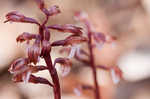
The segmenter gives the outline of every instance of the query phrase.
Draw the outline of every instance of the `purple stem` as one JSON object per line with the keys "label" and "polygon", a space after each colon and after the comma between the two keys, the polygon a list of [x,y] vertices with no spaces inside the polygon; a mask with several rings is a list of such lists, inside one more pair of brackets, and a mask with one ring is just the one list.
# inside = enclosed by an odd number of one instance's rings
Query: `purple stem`
{"label": "purple stem", "polygon": [[59,80],[57,72],[55,68],[52,64],[51,56],[50,56],[48,52],[47,56],[44,56],[45,61],[47,65],[49,72],[52,78],[53,84],[54,95],[54,99],[61,99],[61,94],[60,87]]}
{"label": "purple stem", "polygon": [[[54,99],[61,99],[61,91],[60,86],[59,79],[56,68],[53,66],[51,57],[50,52],[47,52],[43,57],[47,65],[47,67],[48,69],[53,82],[53,89],[54,95]],[[44,34],[43,36],[44,32],[45,26],[47,23],[49,19],[49,16],[46,16],[46,18],[42,25],[40,27],[39,31],[42,36],[42,41],[44,36]]]}

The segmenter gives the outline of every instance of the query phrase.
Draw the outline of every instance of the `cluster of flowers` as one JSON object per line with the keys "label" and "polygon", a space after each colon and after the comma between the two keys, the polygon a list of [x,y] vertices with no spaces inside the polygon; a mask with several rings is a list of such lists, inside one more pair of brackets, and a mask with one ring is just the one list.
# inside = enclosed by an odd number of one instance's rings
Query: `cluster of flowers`
{"label": "cluster of flowers", "polygon": [[[13,62],[9,69],[9,72],[13,74],[13,81],[16,82],[29,82],[34,83],[47,84],[54,88],[54,93],[55,99],[61,99],[61,97],[60,86],[57,72],[55,67],[56,63],[62,64],[60,65],[62,66],[70,66],[71,64],[69,58],[56,58],[54,64],[52,62],[50,52],[51,52],[51,48],[57,46],[72,46],[75,44],[86,41],[88,40],[86,38],[82,36],[82,32],[81,30],[82,28],[75,26],[71,24],[60,25],[58,24],[47,26],[47,23],[49,19],[49,17],[54,16],[60,13],[59,7],[55,5],[47,9],[45,6],[44,1],[45,0],[34,0],[37,4],[39,8],[45,15],[45,20],[41,23],[40,23],[35,19],[28,17],[25,16],[16,11],[13,11],[7,14],[6,17],[7,20],[3,23],[10,22],[18,22],[36,24],[39,28],[39,32],[35,34],[33,34],[26,32],[18,36],[16,40],[21,43],[26,41],[28,45],[29,43],[31,46],[29,47],[27,53],[27,57],[18,59]],[[50,42],[51,37],[51,33],[50,29],[56,30],[63,33],[69,33],[72,35],[69,35],[66,39],[52,42]],[[46,78],[38,77],[32,74],[44,70],[48,70],[51,76],[53,83],[49,82]],[[39,63],[40,58],[44,58],[45,61],[47,66],[37,65],[38,61]],[[33,42],[31,45],[30,43],[31,39]]]}
{"label": "cluster of flowers", "polygon": [[[26,41],[27,44],[31,45],[28,49],[27,53],[27,57],[23,58],[20,58],[14,61],[11,65],[9,69],[9,72],[13,74],[13,81],[16,82],[29,82],[34,83],[47,84],[52,87],[53,87],[55,99],[61,99],[61,94],[59,80],[56,68],[55,67],[57,63],[61,65],[63,67],[69,67],[73,64],[70,60],[70,58],[74,57],[78,60],[84,63],[92,68],[94,77],[95,79],[95,93],[97,98],[95,99],[100,99],[98,93],[99,93],[98,89],[98,85],[96,77],[96,68],[99,68],[107,70],[111,70],[112,68],[108,68],[103,66],[95,66],[93,54],[93,50],[91,50],[95,47],[99,47],[100,48],[105,42],[109,42],[104,34],[95,32],[93,31],[92,30],[90,23],[89,24],[87,17],[83,14],[85,13],[79,13],[79,12],[75,14],[76,19],[77,19],[85,24],[87,31],[86,36],[83,36],[82,29],[82,28],[75,26],[71,24],[60,25],[58,24],[46,26],[49,19],[49,17],[54,16],[60,13],[59,7],[55,5],[49,8],[45,8],[44,0],[34,0],[37,4],[39,8],[45,15],[45,20],[41,23],[40,23],[35,19],[28,17],[25,16],[16,11],[13,11],[7,14],[5,23],[8,22],[18,22],[36,24],[39,28],[39,32],[35,34],[33,34],[26,32],[23,33],[17,37],[16,41],[21,43]],[[51,56],[51,51],[52,47],[56,47],[57,46],[70,47],[70,49],[68,50],[65,49],[65,51],[69,51],[70,53],[70,54],[67,58],[61,57],[55,59],[54,63],[52,63]],[[51,36],[51,29],[58,31],[61,33],[69,33],[70,35],[66,38],[64,40],[60,40],[52,42],[50,42]],[[45,78],[35,76],[34,73],[36,73],[44,70],[48,70],[52,79],[52,83]],[[89,48],[89,53],[88,53],[82,49],[80,49],[80,44],[84,42],[87,43]],[[37,64],[42,57],[45,60],[46,66],[41,65],[37,65]],[[81,56],[82,54],[87,56],[88,58],[89,56],[89,60],[86,60],[82,57]],[[117,74],[121,74],[121,72],[117,69],[113,69]],[[33,43],[31,44],[30,42],[32,39]],[[96,43],[92,43],[92,40],[96,41],[94,42]],[[70,71],[67,71],[66,75]],[[113,41],[113,38],[110,39]]]}
{"label": "cluster of flowers", "polygon": [[[66,52],[70,53],[69,57],[72,56],[78,61],[79,61],[85,65],[82,66],[90,67],[93,72],[94,84],[94,86],[82,84],[75,88],[74,92],[78,95],[81,95],[82,91],[89,89],[94,91],[95,97],[95,99],[100,99],[99,84],[98,86],[97,78],[97,74],[96,70],[98,69],[102,69],[107,71],[111,73],[112,79],[115,84],[117,84],[120,80],[122,77],[122,71],[116,66],[111,66],[95,65],[94,54],[93,49],[95,48],[99,48],[97,49],[101,50],[102,46],[106,43],[112,44],[112,48],[114,45],[114,41],[115,43],[116,38],[109,35],[106,35],[100,32],[95,32],[95,31],[92,25],[89,21],[88,16],[86,13],[82,12],[76,12],[75,15],[75,19],[81,23],[85,26],[85,31],[83,32],[85,37],[86,37],[87,41],[85,42],[88,47],[88,51],[87,53],[87,49],[83,49],[79,48],[80,46],[80,44],[75,45],[78,47],[66,48],[68,49],[65,48],[60,51],[62,54],[62,52]],[[74,49],[76,48],[76,50]]]}

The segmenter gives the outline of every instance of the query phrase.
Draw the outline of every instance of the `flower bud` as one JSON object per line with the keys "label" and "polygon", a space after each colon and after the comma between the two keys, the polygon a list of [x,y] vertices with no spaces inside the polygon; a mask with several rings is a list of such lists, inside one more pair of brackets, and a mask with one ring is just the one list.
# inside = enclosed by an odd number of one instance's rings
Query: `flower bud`
{"label": "flower bud", "polygon": [[16,11],[13,11],[11,12],[6,15],[6,19],[7,19],[4,23],[11,21],[12,22],[20,22],[29,23],[33,23],[39,25],[39,24],[35,19],[27,17],[21,14]]}
{"label": "flower bud", "polygon": [[56,5],[53,6],[48,9],[49,14],[48,15],[48,16],[52,16],[60,13],[61,12],[58,6]]}
{"label": "flower bud", "polygon": [[65,46],[72,45],[79,44],[83,42],[87,41],[87,38],[82,36],[70,36],[68,37],[64,40],[62,40],[56,41],[51,44],[51,46]]}
{"label": "flower bud", "polygon": [[74,35],[81,35],[82,33],[81,28],[82,30],[82,28],[75,26],[71,24],[67,24],[63,25],[54,25],[48,26],[48,28],[56,30],[62,32],[67,32],[68,34],[68,32],[73,34]]}
{"label": "flower bud", "polygon": [[17,74],[14,74],[12,80],[15,82],[23,82],[28,83],[30,78],[31,73],[32,72],[28,70],[26,71],[25,71],[21,73]]}
{"label": "flower bud", "polygon": [[56,63],[58,63],[62,66],[60,67],[61,69],[61,73],[63,77],[69,74],[69,73],[71,69],[72,68],[70,68],[72,64],[70,60],[67,58],[56,58],[54,64],[55,67]]}
{"label": "flower bud", "polygon": [[59,7],[55,5],[51,7],[48,9],[45,7],[44,0],[35,0],[38,6],[44,14],[48,16],[52,16],[57,14],[60,13]]}
{"label": "flower bud", "polygon": [[24,33],[18,36],[16,40],[18,42],[22,42],[27,41],[28,42],[30,40],[35,39],[37,35],[36,34],[32,34],[25,32]]}
{"label": "flower bud", "polygon": [[12,63],[8,71],[10,71],[8,72],[15,74],[13,73],[17,74],[17,73],[25,71],[27,68],[24,66],[27,65],[29,62],[30,61],[26,58],[20,58],[18,59]]}

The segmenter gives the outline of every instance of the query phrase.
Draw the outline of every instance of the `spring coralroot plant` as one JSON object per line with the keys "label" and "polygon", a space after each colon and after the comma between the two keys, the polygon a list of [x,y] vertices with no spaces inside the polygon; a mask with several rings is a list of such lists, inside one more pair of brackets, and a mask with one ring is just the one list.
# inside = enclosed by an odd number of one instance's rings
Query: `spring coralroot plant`
{"label": "spring coralroot plant", "polygon": [[[33,34],[26,32],[23,33],[17,37],[16,41],[22,43],[22,42],[26,42],[30,46],[28,49],[27,53],[27,57],[21,58],[18,59],[13,62],[10,67],[9,70],[10,73],[13,74],[13,79],[11,79],[15,82],[22,82],[38,84],[44,84],[48,85],[53,88],[54,95],[54,99],[61,99],[61,92],[59,80],[56,68],[56,64],[60,64],[63,67],[68,67],[72,64],[70,60],[73,56],[78,60],[86,64],[91,68],[93,72],[94,82],[94,87],[93,87],[95,95],[95,99],[100,99],[99,85],[98,84],[97,80],[96,69],[99,68],[107,70],[114,70],[113,73],[120,73],[118,69],[103,67],[105,66],[96,66],[94,60],[93,48],[95,48],[95,47],[92,42],[93,38],[97,47],[98,46],[103,43],[107,42],[104,35],[100,33],[93,32],[89,23],[86,18],[81,15],[81,13],[76,13],[76,18],[78,19],[86,25],[87,29],[87,35],[83,37],[82,28],[75,26],[71,24],[60,25],[58,24],[46,26],[49,19],[49,17],[54,16],[60,13],[59,7],[55,5],[51,7],[48,9],[45,7],[44,0],[34,0],[37,4],[39,8],[45,15],[45,20],[41,23],[40,23],[35,19],[28,17],[25,16],[16,11],[13,11],[7,14],[5,23],[8,22],[18,22],[34,24],[38,26],[39,30],[37,34]],[[62,46],[64,47],[69,46],[71,47],[70,51],[70,55],[66,58],[62,58],[60,57],[55,59],[54,63],[52,62],[51,55],[51,49],[57,46]],[[51,36],[51,31],[49,30],[56,30],[63,33],[69,33],[70,35],[66,38],[64,40],[60,40],[52,42],[50,42]],[[45,78],[36,76],[33,74],[44,70],[48,70],[51,78],[52,78],[52,82],[51,82]],[[80,49],[80,43],[82,43],[83,42],[87,42],[88,48],[89,50],[89,54],[84,51],[84,50]],[[41,65],[37,65],[37,64],[42,58],[45,60],[46,66]],[[80,54],[83,54],[89,57],[89,60],[84,60],[81,56],[80,58]],[[33,43],[29,43],[32,39]],[[86,86],[88,88],[92,88],[87,86]]]}
{"label": "spring coralroot plant", "polygon": [[[65,52],[69,52],[69,50],[71,55],[68,56],[74,56],[75,59],[80,62],[84,64],[83,66],[90,67],[92,71],[93,78],[94,84],[94,86],[82,84],[76,87],[75,86],[74,92],[78,95],[79,95],[85,90],[91,90],[93,91],[95,95],[95,99],[101,99],[101,96],[99,88],[101,88],[100,87],[97,80],[97,69],[102,69],[107,71],[111,73],[112,79],[115,84],[119,82],[120,78],[122,78],[122,71],[116,66],[110,66],[96,65],[94,57],[94,52],[92,51],[96,48],[98,48],[100,51],[105,42],[106,43],[112,44],[112,48],[114,45],[114,43],[116,38],[109,35],[104,35],[103,33],[99,32],[95,32],[94,29],[89,21],[88,16],[86,13],[82,12],[79,12],[75,13],[75,19],[81,23],[83,23],[83,24],[85,28],[83,33],[87,40],[85,43],[87,45],[88,53],[87,50],[76,47],[76,51],[74,47],[70,48],[65,48],[60,51],[60,53]],[[79,47],[79,44],[78,45]]]}
{"label": "spring coralroot plant", "polygon": [[[58,75],[55,67],[56,63],[60,64],[63,66],[68,66],[72,64],[68,58],[59,58],[55,59],[54,63],[52,63],[51,54],[51,50],[54,45],[57,46],[61,45],[64,46],[73,46],[73,45],[87,40],[86,38],[82,36],[81,28],[70,24],[61,25],[55,24],[57,25],[52,25],[48,26],[46,25],[49,19],[49,17],[54,16],[60,13],[59,7],[55,5],[56,6],[53,6],[48,9],[45,7],[44,0],[34,0],[37,4],[39,8],[45,15],[45,19],[41,25],[36,19],[35,19],[28,17],[25,16],[16,11],[13,11],[7,14],[6,16],[7,20],[4,22],[18,22],[35,24],[39,27],[39,31],[37,34],[33,34],[26,32],[18,36],[16,40],[21,43],[26,41],[28,45],[29,43],[30,45],[30,41],[33,40],[33,43],[30,48],[28,48],[27,54],[28,56],[24,58],[20,58],[16,60],[12,63],[10,69],[9,67],[9,72],[13,74],[13,81],[16,82],[28,82],[37,84],[38,83],[42,84],[46,84],[53,88],[54,95],[54,99],[61,99],[61,95],[60,86]],[[65,33],[70,33],[71,35],[64,40],[52,42],[50,42],[51,36],[51,29],[59,31]],[[44,70],[48,70],[52,79],[52,83],[45,78],[39,77],[37,77],[34,75],[33,74]],[[46,66],[38,65],[37,64],[42,57],[45,60]]]}

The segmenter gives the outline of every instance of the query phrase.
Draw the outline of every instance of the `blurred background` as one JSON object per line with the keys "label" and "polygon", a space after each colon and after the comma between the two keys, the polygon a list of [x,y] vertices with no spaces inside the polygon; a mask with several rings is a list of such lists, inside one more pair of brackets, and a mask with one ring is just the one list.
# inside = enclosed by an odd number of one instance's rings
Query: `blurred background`
{"label": "blurred background", "polygon": [[[98,75],[102,99],[150,99],[150,48],[150,1],[148,0],[45,0],[47,6],[55,5],[59,5],[62,13],[50,19],[49,24],[57,24],[55,23],[64,24],[69,23],[76,24],[73,17],[75,11],[84,11],[88,13],[90,21],[98,32],[102,32],[117,37],[114,48],[109,44],[105,44],[101,50],[94,50],[95,53],[96,63],[97,64],[108,66],[119,66],[123,73],[123,79],[117,85],[112,82],[111,75],[106,71],[98,70]],[[44,85],[26,84],[22,83],[16,84],[11,81],[11,77],[12,75],[8,73],[8,68],[13,60],[17,58],[26,56],[26,49],[25,49],[27,45],[23,44],[16,43],[15,38],[23,32],[27,32],[36,33],[38,28],[35,25],[18,23],[9,24],[11,23],[4,24],[5,16],[8,12],[16,10],[22,13],[27,16],[33,17],[41,22],[44,17],[42,13],[38,9],[35,3],[33,1],[35,0],[0,0],[0,44],[1,48],[0,51],[0,99],[53,99],[53,94],[52,89]],[[87,91],[80,92],[77,90],[73,90],[80,84],[92,84],[93,79],[89,68],[85,68],[78,62],[74,62],[74,66],[71,70],[70,74],[65,77],[61,77],[61,73],[59,73],[62,90],[62,99],[93,99],[93,95],[91,91],[87,90]],[[55,31],[54,31],[52,35],[52,40],[61,39],[62,36]],[[56,51],[52,52],[53,59],[59,56],[63,56],[58,53],[57,49],[53,49]],[[44,71],[36,75],[38,75],[49,78],[49,73]]]}

